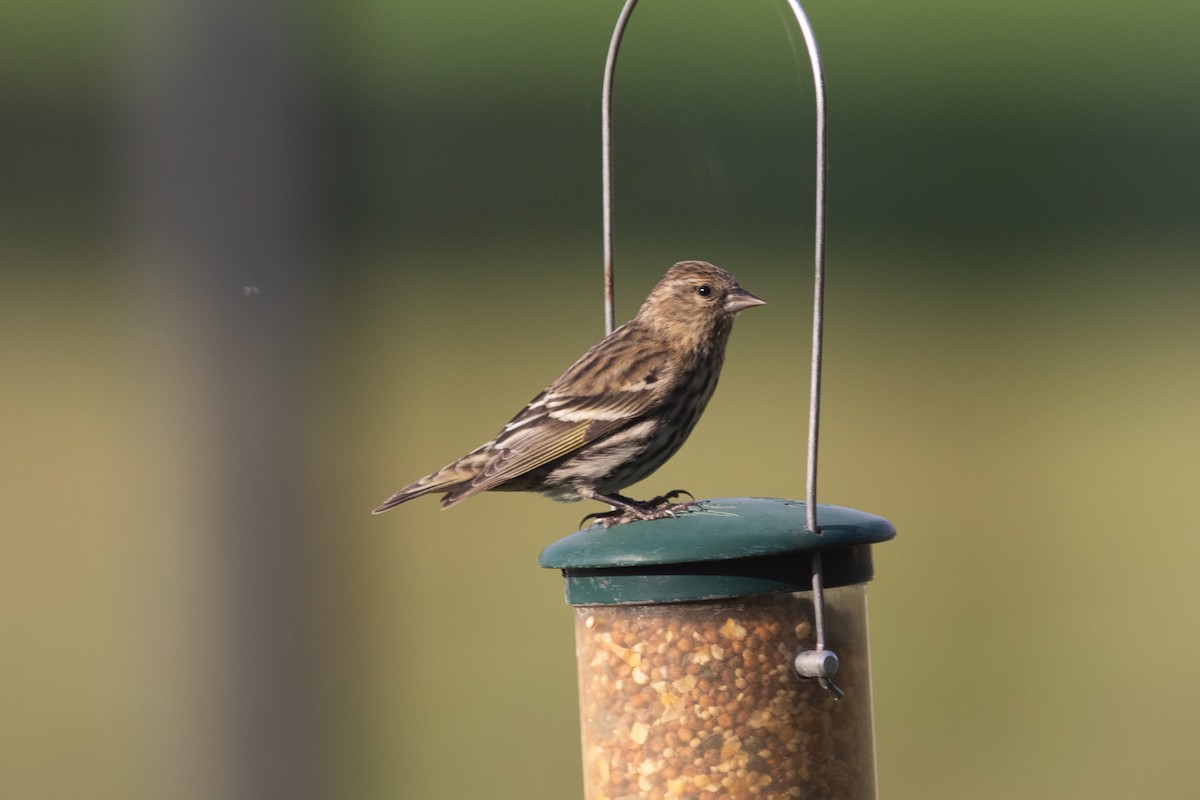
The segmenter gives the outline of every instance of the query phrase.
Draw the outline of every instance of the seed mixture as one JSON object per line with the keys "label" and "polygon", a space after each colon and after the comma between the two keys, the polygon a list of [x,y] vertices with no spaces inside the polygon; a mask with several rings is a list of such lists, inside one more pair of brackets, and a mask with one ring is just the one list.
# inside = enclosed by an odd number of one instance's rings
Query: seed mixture
{"label": "seed mixture", "polygon": [[791,664],[800,647],[813,647],[811,603],[806,592],[694,603],[576,607],[576,624],[586,800],[670,800],[677,797],[710,800],[789,800],[793,798],[851,799],[875,797],[872,718],[865,628],[849,619],[839,628],[835,609],[827,614],[828,625],[839,634],[835,649],[842,665],[836,679],[847,695],[836,701],[814,681],[797,678]]}

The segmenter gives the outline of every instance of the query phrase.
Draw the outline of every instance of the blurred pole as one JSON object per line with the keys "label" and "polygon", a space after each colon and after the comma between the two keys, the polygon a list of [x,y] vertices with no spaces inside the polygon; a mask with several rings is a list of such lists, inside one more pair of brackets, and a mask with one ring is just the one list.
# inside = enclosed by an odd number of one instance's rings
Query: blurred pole
{"label": "blurred pole", "polygon": [[147,491],[146,504],[162,538],[154,627],[160,639],[159,692],[164,701],[151,724],[162,731],[164,763],[157,766],[161,792],[178,800],[226,798],[302,800],[322,792],[316,745],[318,696],[309,476],[310,425],[316,181],[313,110],[306,95],[297,6],[286,3],[237,0],[184,0],[146,6],[136,19],[127,71],[131,101],[125,130],[135,248],[141,262],[136,274],[150,356],[147,380],[148,433],[167,474]]}

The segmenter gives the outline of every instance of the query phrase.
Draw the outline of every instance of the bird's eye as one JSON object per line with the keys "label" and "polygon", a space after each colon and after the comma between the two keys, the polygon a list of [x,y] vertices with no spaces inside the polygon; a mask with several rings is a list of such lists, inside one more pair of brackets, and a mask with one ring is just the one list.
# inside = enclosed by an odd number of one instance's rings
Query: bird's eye
{"label": "bird's eye", "polygon": [[697,294],[703,297],[710,297],[712,293],[712,289],[709,285],[705,284],[697,287],[696,290]]}

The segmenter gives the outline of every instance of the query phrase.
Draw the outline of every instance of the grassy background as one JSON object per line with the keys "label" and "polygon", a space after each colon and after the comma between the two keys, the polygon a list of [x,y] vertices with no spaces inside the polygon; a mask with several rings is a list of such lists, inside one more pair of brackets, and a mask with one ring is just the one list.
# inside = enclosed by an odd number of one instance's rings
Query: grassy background
{"label": "grassy background", "polygon": [[[571,617],[557,575],[536,568],[537,553],[590,510],[523,496],[484,496],[444,514],[430,500],[374,518],[365,513],[392,490],[477,445],[601,334],[598,84],[617,3],[392,3],[220,4],[151,14],[126,4],[59,1],[0,6],[0,365],[6,521],[0,556],[0,794],[26,798],[269,797],[555,798],[580,796]],[[1200,104],[1196,3],[1019,3],[987,7],[938,2],[810,5],[826,63],[831,101],[830,274],[821,499],[889,517],[901,535],[877,551],[870,603],[881,797],[1187,798],[1200,794],[1196,559],[1200,543],[1187,513],[1200,488]],[[684,486],[699,496],[802,494],[811,234],[811,100],[802,48],[784,5],[655,0],[638,7],[622,56],[616,105],[618,317],[624,320],[671,261],[702,257],[726,266],[770,305],[739,318],[721,388],[688,447],[634,494]],[[228,162],[229,186],[250,168],[238,159],[283,151],[282,240],[300,254],[294,273],[247,245],[194,269],[184,204],[164,233],[137,182],[158,158],[137,120],[163,102],[198,129],[197,172],[164,172],[163,191],[183,197]],[[172,66],[190,58],[213,70],[223,59],[197,32],[246,29],[244,51],[282,65],[295,118],[272,139],[229,132]],[[254,235],[278,222],[217,181],[210,210]],[[240,92],[254,65],[214,84]]]}

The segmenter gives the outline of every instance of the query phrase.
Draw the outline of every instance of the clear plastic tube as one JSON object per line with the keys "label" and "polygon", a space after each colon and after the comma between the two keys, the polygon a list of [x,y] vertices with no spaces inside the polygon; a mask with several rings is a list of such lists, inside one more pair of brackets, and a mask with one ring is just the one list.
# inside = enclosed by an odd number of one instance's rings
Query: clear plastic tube
{"label": "clear plastic tube", "polygon": [[710,800],[768,800],[790,798],[875,799],[876,780],[865,584],[825,589],[829,646],[841,662],[836,680],[846,693],[839,702],[813,681],[798,678],[792,665],[797,651],[814,646],[811,592],[786,593],[725,600],[648,605],[580,606],[575,609],[585,796],[587,800],[667,800],[674,797]]}

